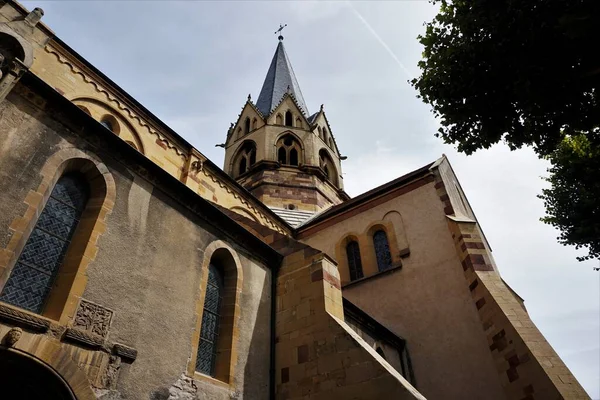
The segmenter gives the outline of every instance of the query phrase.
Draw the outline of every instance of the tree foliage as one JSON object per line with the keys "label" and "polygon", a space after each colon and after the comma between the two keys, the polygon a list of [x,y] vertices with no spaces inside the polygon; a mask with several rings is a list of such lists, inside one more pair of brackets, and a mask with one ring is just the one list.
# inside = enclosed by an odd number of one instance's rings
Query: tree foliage
{"label": "tree foliage", "polygon": [[554,226],[560,230],[559,243],[573,245],[577,248],[588,247],[589,255],[577,258],[581,261],[600,257],[600,149],[592,147],[585,134],[565,138],[555,151],[547,158],[551,161],[550,176],[547,180],[550,184],[550,188],[544,189],[539,197],[543,199],[547,215],[541,220]]}
{"label": "tree foliage", "polygon": [[412,81],[424,101],[432,106],[435,114],[442,119],[438,134],[445,142],[458,145],[458,150],[468,154],[504,140],[512,149],[531,144],[539,154],[549,154],[557,147],[566,133],[581,132],[594,136],[589,138],[593,143],[598,141],[599,112],[600,54],[597,50],[600,37],[600,2],[595,0],[431,0],[440,6],[440,12],[426,27],[426,33],[418,38],[424,46],[423,60],[419,62],[422,74]]}
{"label": "tree foliage", "polygon": [[426,33],[418,38],[424,47],[423,59],[418,63],[422,74],[411,82],[425,102],[430,105],[442,124],[436,135],[468,155],[504,140],[512,150],[530,144],[538,154],[551,162],[549,188],[540,196],[544,201],[547,215],[541,220],[561,230],[559,242],[588,248],[589,255],[579,260],[600,257],[600,50],[600,0],[430,0],[441,7],[438,15],[426,25]]}

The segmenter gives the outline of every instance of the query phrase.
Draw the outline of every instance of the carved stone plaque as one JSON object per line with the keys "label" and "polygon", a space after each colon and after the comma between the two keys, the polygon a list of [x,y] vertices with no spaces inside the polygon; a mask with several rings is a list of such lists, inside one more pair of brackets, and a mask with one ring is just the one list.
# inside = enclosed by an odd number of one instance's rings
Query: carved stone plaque
{"label": "carved stone plaque", "polygon": [[106,338],[109,329],[113,314],[113,311],[97,304],[81,299],[74,321],[73,327]]}

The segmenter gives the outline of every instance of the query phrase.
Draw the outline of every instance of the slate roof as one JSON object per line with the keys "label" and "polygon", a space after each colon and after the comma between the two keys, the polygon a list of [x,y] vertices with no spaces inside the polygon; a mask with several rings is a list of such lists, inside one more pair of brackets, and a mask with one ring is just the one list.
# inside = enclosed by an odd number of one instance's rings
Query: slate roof
{"label": "slate roof", "polygon": [[314,215],[314,213],[305,211],[284,209],[270,207],[272,211],[294,228],[300,226],[304,222]]}
{"label": "slate roof", "polygon": [[268,116],[280,102],[283,96],[289,89],[289,93],[294,96],[297,103],[305,115],[309,115],[308,111],[297,80],[283,44],[283,40],[280,40],[268,71],[256,104],[257,107],[264,116]]}

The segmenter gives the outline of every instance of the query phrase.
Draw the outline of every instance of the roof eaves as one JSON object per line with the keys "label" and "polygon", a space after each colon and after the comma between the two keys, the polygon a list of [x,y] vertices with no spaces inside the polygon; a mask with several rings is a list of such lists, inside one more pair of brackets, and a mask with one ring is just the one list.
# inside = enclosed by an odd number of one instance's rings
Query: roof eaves
{"label": "roof eaves", "polygon": [[295,235],[308,228],[326,219],[342,213],[362,204],[366,203],[388,192],[392,189],[402,186],[416,179],[419,179],[430,174],[430,168],[434,163],[432,162],[416,170],[412,171],[393,180],[368,191],[358,196],[330,208],[326,210],[322,213],[304,224],[295,230]]}

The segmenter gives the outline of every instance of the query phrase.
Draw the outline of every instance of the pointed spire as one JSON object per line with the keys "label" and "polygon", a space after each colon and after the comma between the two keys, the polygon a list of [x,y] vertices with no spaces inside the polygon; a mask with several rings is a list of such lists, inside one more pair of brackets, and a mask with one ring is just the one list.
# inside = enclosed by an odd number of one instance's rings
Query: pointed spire
{"label": "pointed spire", "polygon": [[307,108],[298,83],[290,62],[283,45],[283,38],[281,37],[268,71],[259,96],[256,105],[262,114],[268,116],[278,104],[286,93],[293,95],[302,112],[306,115],[310,115]]}

